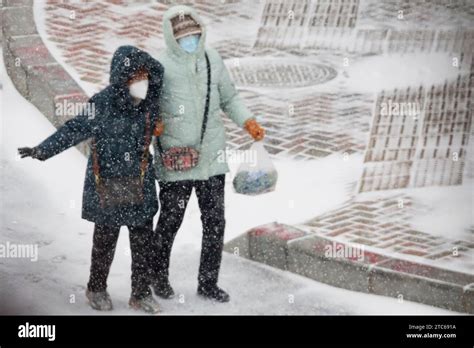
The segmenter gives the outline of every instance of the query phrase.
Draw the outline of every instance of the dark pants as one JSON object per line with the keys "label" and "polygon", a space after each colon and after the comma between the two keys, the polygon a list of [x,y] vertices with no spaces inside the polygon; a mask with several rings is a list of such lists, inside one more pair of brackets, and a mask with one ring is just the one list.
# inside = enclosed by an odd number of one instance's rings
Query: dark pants
{"label": "dark pants", "polygon": [[[151,238],[153,230],[153,223],[151,221],[145,225],[140,227],[132,226],[128,226],[132,261],[132,296],[138,298],[142,298],[147,296],[151,293],[149,287],[151,270],[150,266],[151,246]],[[120,227],[99,225],[96,224],[94,230],[90,277],[88,285],[88,290],[96,292],[106,291],[107,286],[107,280],[114,255],[120,229]]]}
{"label": "dark pants", "polygon": [[171,250],[177,232],[181,226],[187,205],[193,188],[195,189],[201,213],[201,218],[203,229],[202,245],[198,281],[201,286],[217,285],[222,254],[224,233],[225,229],[224,198],[225,175],[218,175],[203,181],[195,180],[189,180],[174,182],[160,182],[160,214],[154,237],[155,254],[153,268],[158,281],[168,278]]}

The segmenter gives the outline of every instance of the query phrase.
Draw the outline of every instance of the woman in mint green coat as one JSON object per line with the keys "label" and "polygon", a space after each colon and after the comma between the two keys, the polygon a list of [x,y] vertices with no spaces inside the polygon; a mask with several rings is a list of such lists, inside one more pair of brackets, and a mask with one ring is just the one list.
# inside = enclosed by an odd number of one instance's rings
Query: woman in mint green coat
{"label": "woman in mint green coat", "polygon": [[[218,274],[220,266],[225,226],[224,207],[224,193],[225,173],[229,171],[228,165],[220,155],[226,146],[225,127],[220,113],[222,109],[239,127],[245,127],[255,140],[262,140],[264,132],[240,98],[221,57],[214,49],[205,48],[206,31],[204,25],[194,10],[186,6],[174,6],[167,10],[163,17],[163,28],[164,38],[167,48],[157,58],[164,67],[162,94],[159,103],[160,115],[164,124],[164,131],[159,140],[161,146],[155,146],[155,165],[160,188],[161,211],[155,234],[155,242],[156,254],[154,267],[156,274],[153,287],[157,295],[166,298],[171,298],[174,294],[168,280],[169,259],[174,238],[182,222],[188,200],[194,187],[198,198],[203,226],[202,250],[198,280],[198,293],[205,297],[223,302],[229,301],[229,295],[217,286]],[[199,160],[196,166],[187,170],[171,170],[163,165],[162,153],[173,147],[190,147],[199,149]],[[210,64],[210,88],[207,121],[201,145],[201,139],[208,87],[208,75],[206,53]]]}

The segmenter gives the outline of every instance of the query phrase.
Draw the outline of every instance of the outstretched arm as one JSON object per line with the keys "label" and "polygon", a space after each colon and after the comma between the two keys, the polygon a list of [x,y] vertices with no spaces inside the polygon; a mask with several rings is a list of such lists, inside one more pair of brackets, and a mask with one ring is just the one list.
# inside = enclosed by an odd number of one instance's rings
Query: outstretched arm
{"label": "outstretched arm", "polygon": [[[41,160],[45,160],[73,146],[93,136],[97,121],[94,112],[95,108],[91,107],[92,108],[85,108],[79,115],[68,121],[49,137],[36,147],[32,148],[19,148],[18,151],[22,158],[27,157],[35,158]],[[94,102],[93,98],[88,101],[92,106]]]}

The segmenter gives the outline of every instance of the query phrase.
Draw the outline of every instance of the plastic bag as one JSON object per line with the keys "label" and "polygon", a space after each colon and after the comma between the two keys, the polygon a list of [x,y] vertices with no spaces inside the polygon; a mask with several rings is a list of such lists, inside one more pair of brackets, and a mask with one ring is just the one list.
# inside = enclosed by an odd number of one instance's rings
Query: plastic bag
{"label": "plastic bag", "polygon": [[257,195],[273,191],[276,186],[278,174],[272,162],[268,153],[265,149],[262,141],[253,143],[249,150],[255,161],[246,161],[240,165],[233,180],[233,185],[235,192],[247,195]]}

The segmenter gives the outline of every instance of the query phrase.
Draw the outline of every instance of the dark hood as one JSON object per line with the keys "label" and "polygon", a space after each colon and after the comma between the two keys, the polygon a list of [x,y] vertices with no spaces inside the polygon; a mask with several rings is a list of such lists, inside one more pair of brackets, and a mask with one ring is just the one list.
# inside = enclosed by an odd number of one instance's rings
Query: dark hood
{"label": "dark hood", "polygon": [[149,72],[149,86],[146,99],[139,106],[152,111],[154,105],[157,107],[162,85],[162,79],[164,70],[161,64],[147,53],[133,46],[120,46],[113,55],[110,72],[110,83],[117,100],[117,103],[121,105],[121,108],[129,108],[133,107],[132,101],[127,84],[127,82],[133,75],[137,71],[143,67]]}

